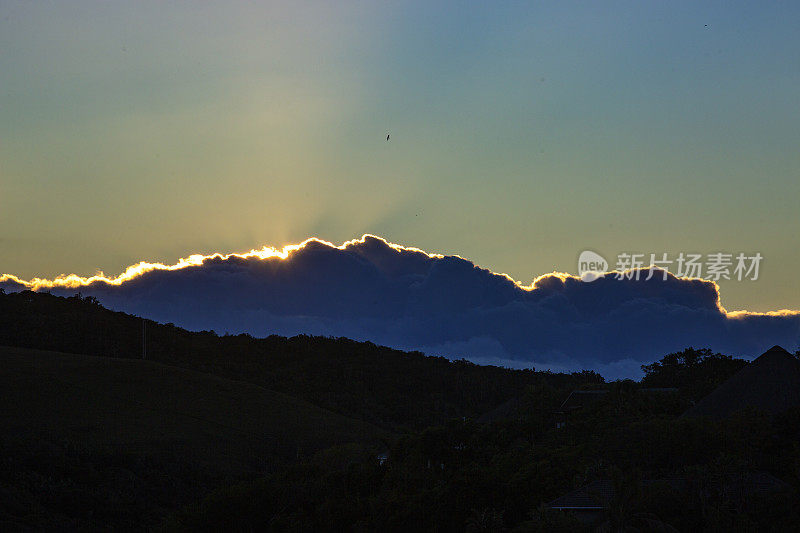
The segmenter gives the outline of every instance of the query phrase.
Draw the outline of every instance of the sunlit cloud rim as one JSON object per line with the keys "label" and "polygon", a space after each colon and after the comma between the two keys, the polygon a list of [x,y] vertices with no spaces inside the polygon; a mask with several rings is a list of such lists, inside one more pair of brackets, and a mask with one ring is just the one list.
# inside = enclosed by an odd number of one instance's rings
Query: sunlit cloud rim
{"label": "sunlit cloud rim", "polygon": [[202,266],[206,260],[226,260],[231,258],[248,259],[286,259],[293,253],[302,249],[312,242],[328,246],[335,249],[344,250],[351,246],[364,243],[366,239],[372,237],[380,240],[390,247],[398,251],[409,251],[422,253],[431,258],[444,258],[442,254],[429,253],[417,248],[404,246],[392,243],[381,237],[370,234],[365,234],[359,239],[352,239],[338,246],[328,241],[315,237],[311,237],[297,244],[286,245],[279,249],[269,246],[240,253],[226,253],[217,252],[210,254],[193,254],[178,260],[175,264],[171,265],[143,261],[127,267],[125,271],[115,277],[108,277],[102,271],[92,276],[84,277],[76,274],[60,275],[53,279],[35,277],[30,280],[24,280],[12,274],[0,274],[0,282],[12,281],[35,291],[52,288],[78,288],[90,285],[94,283],[103,283],[117,286],[153,271],[175,271],[190,267]]}
{"label": "sunlit cloud rim", "polygon": [[[337,246],[331,242],[317,237],[311,237],[297,244],[286,245],[279,249],[271,246],[266,246],[241,253],[231,253],[193,254],[179,260],[171,265],[143,261],[127,267],[124,272],[115,277],[108,277],[102,271],[92,276],[84,277],[76,274],[60,275],[53,279],[35,277],[30,280],[24,280],[12,274],[0,274],[0,282],[13,282],[34,291],[56,288],[77,289],[99,283],[117,286],[153,271],[172,271],[201,266],[208,260],[226,260],[231,258],[246,259],[276,259],[285,260],[312,242],[343,251],[350,247],[365,243],[368,238],[378,239],[391,248],[399,252],[405,251],[423,254],[430,258],[440,259],[446,257],[444,254],[430,252],[417,248],[393,243],[380,236],[372,234],[365,234],[360,238],[348,240]],[[714,286],[719,310],[729,318],[738,319],[754,316],[800,316],[800,310],[782,309],[774,311],[760,312],[743,310],[727,311],[721,304],[719,285],[714,281],[691,277],[675,277],[684,281],[699,281]],[[543,280],[557,278],[563,283],[571,281],[581,282],[581,277],[568,273],[555,271],[538,276],[528,285],[514,279],[508,274],[485,269],[492,274],[505,278],[519,288],[528,292],[537,290]],[[627,275],[638,270],[661,269],[652,265],[644,268],[621,271],[610,271],[600,275],[602,277],[608,276]],[[468,260],[454,254],[448,256]]]}

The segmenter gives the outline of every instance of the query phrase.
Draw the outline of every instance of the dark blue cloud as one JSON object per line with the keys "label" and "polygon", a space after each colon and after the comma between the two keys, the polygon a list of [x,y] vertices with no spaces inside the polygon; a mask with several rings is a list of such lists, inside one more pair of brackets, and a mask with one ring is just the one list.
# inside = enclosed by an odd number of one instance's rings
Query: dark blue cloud
{"label": "dark blue cloud", "polygon": [[[83,294],[97,297],[105,306],[195,330],[212,329],[219,332],[292,335],[301,333],[342,336],[441,355],[509,366],[563,369],[594,368],[612,377],[637,375],[639,365],[687,346],[704,346],[735,355],[754,356],[776,343],[795,350],[800,340],[800,315],[789,313],[768,315],[748,313],[729,314],[719,307],[717,286],[712,282],[654,275],[651,280],[619,279],[609,275],[587,284],[572,276],[553,274],[538,278],[532,288],[523,288],[507,277],[481,268],[460,257],[432,256],[417,250],[398,247],[373,236],[338,247],[313,239],[284,258],[268,257],[213,256],[199,264],[173,270],[153,269],[115,286],[99,279],[79,288]],[[7,290],[21,290],[24,285],[9,279],[0,283]],[[55,294],[73,294],[76,288],[50,287]]]}

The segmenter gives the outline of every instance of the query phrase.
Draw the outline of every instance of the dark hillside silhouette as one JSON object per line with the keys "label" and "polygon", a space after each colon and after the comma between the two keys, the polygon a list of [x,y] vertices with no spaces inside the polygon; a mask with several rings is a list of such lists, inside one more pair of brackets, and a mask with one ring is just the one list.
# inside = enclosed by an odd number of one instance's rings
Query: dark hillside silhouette
{"label": "dark hillside silhouette", "polygon": [[325,411],[306,402],[250,384],[149,361],[68,354],[0,346],[0,530],[38,530],[109,529],[135,530],[155,527],[169,510],[191,503],[216,487],[282,469],[300,457],[306,457],[326,448],[354,443],[378,450],[386,434],[371,425]]}
{"label": "dark hillside silhouette", "polygon": [[0,347],[0,388],[4,402],[2,421],[5,438],[24,439],[41,437],[50,440],[80,440],[84,446],[147,450],[172,446],[183,448],[203,462],[233,462],[227,468],[245,470],[257,466],[243,463],[259,456],[266,465],[270,457],[294,459],[299,449],[309,453],[363,437],[376,443],[387,435],[373,426],[323,410],[306,402],[252,384],[149,361],[68,354],[18,348]]}
{"label": "dark hillside silhouette", "polygon": [[[364,342],[311,336],[255,338],[189,331],[105,309],[95,299],[24,292],[0,295],[0,342],[6,363],[0,368],[0,397],[5,408],[0,420],[0,525],[5,529],[151,529],[161,525],[179,530],[412,531],[588,531],[596,525],[627,523],[645,518],[684,530],[765,530],[770,523],[786,528],[796,522],[800,409],[790,409],[776,418],[749,411],[724,420],[680,418],[698,392],[756,365],[704,350],[685,350],[653,364],[642,384],[627,380],[607,383],[594,371],[569,374],[504,369],[398,351]],[[701,484],[673,494],[626,493],[591,525],[582,524],[545,503],[620,471],[631,481],[684,476]],[[707,497],[718,476],[749,476],[763,471],[789,485],[789,490],[764,502],[744,486],[734,503],[724,494]],[[570,411],[566,424],[557,425],[561,408],[589,395],[599,400]],[[678,391],[653,394],[651,388],[678,387]],[[52,349],[75,354],[38,352],[29,348]]]}
{"label": "dark hillside silhouette", "polygon": [[369,342],[356,342],[348,339],[304,336],[256,339],[248,335],[220,336],[212,332],[192,332],[103,308],[94,298],[76,296],[67,298],[27,291],[0,295],[0,345],[15,346],[92,355],[140,359],[142,355],[143,327],[146,323],[147,359],[210,373],[230,379],[245,381],[303,399],[324,408],[387,428],[422,427],[443,422],[453,417],[476,417],[520,394],[530,385],[545,376],[554,387],[575,388],[586,380],[584,374],[555,374],[477,365],[466,361],[455,361],[382,347]]}

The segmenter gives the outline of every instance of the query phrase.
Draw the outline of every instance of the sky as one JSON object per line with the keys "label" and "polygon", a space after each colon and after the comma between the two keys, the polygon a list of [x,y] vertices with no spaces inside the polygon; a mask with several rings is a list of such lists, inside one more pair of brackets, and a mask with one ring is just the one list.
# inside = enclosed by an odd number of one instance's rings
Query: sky
{"label": "sky", "polygon": [[760,252],[763,258],[759,280],[720,282],[724,308],[758,311],[800,308],[800,279],[794,274],[800,259],[800,100],[795,96],[800,82],[800,4],[784,2],[551,2],[545,3],[381,2],[23,2],[0,0],[0,271],[26,279],[69,274],[117,273],[142,260],[171,264],[194,253],[233,252],[297,243],[314,236],[339,244],[367,233],[433,252],[458,255],[527,284],[548,271],[576,272],[579,252],[591,248],[611,261],[619,252],[664,253]]}

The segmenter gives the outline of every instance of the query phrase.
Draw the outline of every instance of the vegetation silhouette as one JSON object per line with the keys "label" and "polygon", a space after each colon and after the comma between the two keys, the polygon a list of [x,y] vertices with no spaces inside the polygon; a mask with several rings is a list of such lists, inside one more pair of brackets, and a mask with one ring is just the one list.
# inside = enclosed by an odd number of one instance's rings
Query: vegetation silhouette
{"label": "vegetation silhouette", "polygon": [[[343,339],[304,336],[257,338],[188,331],[147,320],[147,361],[141,361],[142,318],[106,310],[95,299],[22,292],[0,296],[0,397],[5,408],[0,419],[0,526],[4,529],[115,529],[315,531],[591,531],[595,530],[790,531],[800,520],[800,406],[774,415],[748,408],[721,419],[680,417],[693,404],[750,363],[706,350],[688,348],[645,367],[644,380],[607,383],[593,371],[568,374],[480,366]],[[612,484],[614,496],[592,520],[550,507],[550,501],[597,481]],[[560,419],[563,401],[576,389],[608,391]],[[646,394],[646,387],[678,387],[678,392]],[[643,481],[681,479],[681,484]]]}

